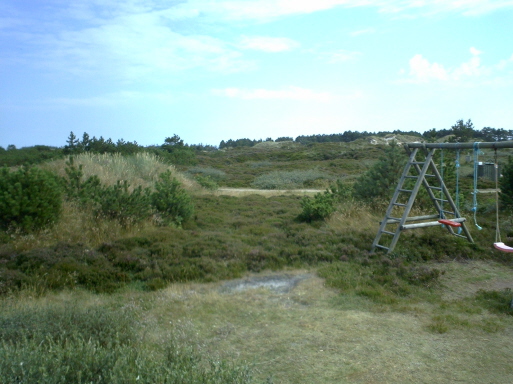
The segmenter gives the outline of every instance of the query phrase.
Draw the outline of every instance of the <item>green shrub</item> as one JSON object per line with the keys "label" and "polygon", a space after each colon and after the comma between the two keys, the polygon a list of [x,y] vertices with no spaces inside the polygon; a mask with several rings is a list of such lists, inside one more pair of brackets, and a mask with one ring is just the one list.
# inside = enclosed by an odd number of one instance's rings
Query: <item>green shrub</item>
{"label": "green shrub", "polygon": [[155,183],[155,190],[151,196],[151,201],[153,206],[160,215],[163,223],[166,224],[172,223],[179,225],[188,220],[194,214],[194,206],[188,193],[181,187],[179,182],[174,178],[171,177],[171,172],[167,171],[159,175],[160,180]]}
{"label": "green shrub", "polygon": [[105,217],[119,221],[122,225],[127,226],[141,221],[147,218],[151,215],[151,211],[150,194],[149,189],[144,189],[140,186],[134,189],[130,193],[128,181],[121,183],[119,180],[116,185],[111,186],[104,188],[101,192],[97,202],[99,206],[96,210],[96,214]]}
{"label": "green shrub", "polygon": [[343,202],[348,200],[352,198],[353,192],[353,187],[350,185],[344,183],[340,180],[336,180],[336,182],[330,186],[330,190],[334,197],[338,202]]}
{"label": "green shrub", "polygon": [[56,222],[59,218],[61,211],[62,199],[60,187],[56,176],[49,172],[35,167],[23,167],[16,171],[11,171],[5,167],[0,170],[0,227],[5,230],[10,228],[26,232],[41,229]]}
{"label": "green shrub", "polygon": [[83,166],[81,163],[77,169],[74,163],[74,159],[71,155],[66,163],[65,173],[66,171],[67,178],[63,178],[64,189],[66,196],[69,200],[75,200],[83,204],[94,202],[99,200],[103,189],[100,179],[95,175],[89,177],[86,181],[82,181],[83,175]]}
{"label": "green shrub", "polygon": [[299,216],[299,220],[309,222],[317,220],[323,220],[327,218],[332,215],[335,211],[335,199],[333,194],[328,191],[323,192],[325,193],[317,193],[313,198],[306,196],[301,200],[302,211]]}
{"label": "green shrub", "polygon": [[389,199],[393,193],[398,182],[402,171],[406,162],[406,157],[403,151],[397,145],[394,140],[386,149],[384,155],[380,157],[379,161],[371,168],[357,179],[354,185],[354,197],[358,199],[369,200],[377,198],[382,198]]}

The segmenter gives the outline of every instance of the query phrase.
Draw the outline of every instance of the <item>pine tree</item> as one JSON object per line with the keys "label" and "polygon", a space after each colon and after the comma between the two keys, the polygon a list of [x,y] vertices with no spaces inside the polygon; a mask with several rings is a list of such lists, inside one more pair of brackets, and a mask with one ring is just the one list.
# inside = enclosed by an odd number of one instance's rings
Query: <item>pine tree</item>
{"label": "pine tree", "polygon": [[353,196],[358,199],[369,200],[377,198],[385,198],[389,199],[393,193],[402,171],[406,162],[405,153],[399,147],[394,140],[385,151],[384,155],[380,157],[377,163],[370,169],[359,177],[355,182]]}
{"label": "pine tree", "polygon": [[80,140],[76,137],[72,130],[66,142],[67,144],[64,148],[64,153],[67,154],[72,154],[76,153],[80,150],[79,143],[80,145]]}

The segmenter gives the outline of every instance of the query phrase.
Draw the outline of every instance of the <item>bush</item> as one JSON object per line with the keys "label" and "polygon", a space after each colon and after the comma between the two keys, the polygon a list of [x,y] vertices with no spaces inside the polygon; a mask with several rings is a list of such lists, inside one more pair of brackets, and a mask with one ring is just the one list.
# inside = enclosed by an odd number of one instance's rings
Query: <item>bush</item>
{"label": "bush", "polygon": [[318,193],[312,198],[305,196],[301,201],[302,211],[298,218],[302,221],[310,222],[317,220],[323,220],[327,218],[333,214],[335,210],[335,202],[334,195],[328,191],[323,192],[325,193]]}
{"label": "bush", "polygon": [[95,175],[91,176],[84,182],[82,181],[83,175],[83,166],[81,163],[77,169],[74,163],[74,159],[71,155],[66,163],[65,173],[66,171],[67,178],[63,178],[64,189],[66,196],[69,200],[76,200],[82,204],[86,204],[91,202],[98,201],[103,189],[100,179]]}
{"label": "bush", "polygon": [[41,229],[56,222],[59,218],[61,211],[62,200],[60,187],[57,181],[57,177],[51,173],[35,167],[23,167],[17,171],[12,172],[6,168],[0,169],[0,227],[5,230],[11,228],[26,232]]}
{"label": "bush", "polygon": [[140,186],[129,192],[129,185],[126,180],[122,185],[119,180],[116,185],[104,188],[100,194],[98,202],[99,206],[96,210],[97,214],[108,218],[117,220],[124,226],[128,226],[148,218],[151,214],[150,193],[148,189],[144,189]]}
{"label": "bush", "polygon": [[394,140],[385,151],[385,153],[374,166],[358,178],[354,185],[354,197],[359,199],[370,200],[377,198],[382,198],[389,199],[392,195],[399,180],[399,178],[406,162],[406,158]]}
{"label": "bush", "polygon": [[151,201],[153,206],[161,216],[162,222],[165,224],[173,223],[179,225],[188,220],[194,213],[194,207],[191,198],[176,179],[171,177],[171,172],[169,171],[160,174],[160,180],[155,183],[155,190],[151,196]]}
{"label": "bush", "polygon": [[352,198],[353,192],[353,187],[349,185],[345,184],[340,180],[336,180],[336,181],[330,188],[331,193],[333,194],[335,199],[339,202],[343,202],[348,200]]}

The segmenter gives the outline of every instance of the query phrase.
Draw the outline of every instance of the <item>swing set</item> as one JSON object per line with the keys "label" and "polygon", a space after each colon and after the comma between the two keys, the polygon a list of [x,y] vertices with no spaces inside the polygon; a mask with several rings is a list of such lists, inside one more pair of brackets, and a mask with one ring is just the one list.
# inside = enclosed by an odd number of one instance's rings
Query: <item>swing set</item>
{"label": "swing set", "polygon": [[[499,170],[497,156],[497,149],[513,148],[513,141],[506,141],[502,142],[454,143],[405,143],[404,147],[409,157],[388,207],[372,245],[371,253],[380,248],[388,253],[392,253],[403,230],[437,226],[442,226],[452,235],[467,239],[470,243],[474,242],[466,223],[466,219],[460,215],[459,202],[459,187],[460,149],[472,149],[474,153],[474,177],[473,204],[472,208],[474,223],[478,229],[482,229],[477,223],[477,196],[479,192],[477,188],[478,172],[478,158],[480,149],[494,149],[495,155],[494,167],[495,173],[496,221],[496,236],[494,247],[500,251],[513,253],[513,247],[508,246],[501,240],[499,224]],[[456,203],[452,198],[450,193],[444,181],[443,149],[456,150],[455,172],[456,176]],[[410,216],[413,205],[422,186],[433,203],[436,213],[422,216]],[[439,171],[434,161],[435,150],[441,150],[441,171]],[[437,221],[425,221],[435,219]]]}

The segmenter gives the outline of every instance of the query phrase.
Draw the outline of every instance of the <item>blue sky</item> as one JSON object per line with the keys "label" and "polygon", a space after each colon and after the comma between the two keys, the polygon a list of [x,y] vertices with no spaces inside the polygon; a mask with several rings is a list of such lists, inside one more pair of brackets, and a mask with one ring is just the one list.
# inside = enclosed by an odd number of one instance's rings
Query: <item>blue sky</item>
{"label": "blue sky", "polygon": [[472,119],[477,130],[485,126],[513,130],[513,0],[191,0],[177,1],[143,0],[3,0],[0,4],[0,146],[64,145],[71,130],[80,138],[85,131],[91,136],[135,141],[142,145],[162,144],[165,138],[177,134],[187,143],[219,144],[221,140],[244,138],[259,139],[352,131],[413,130],[420,132],[433,128],[448,128],[459,119]]}

